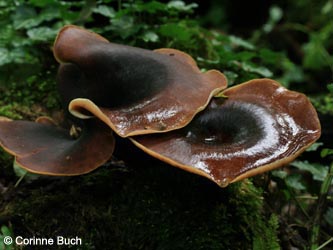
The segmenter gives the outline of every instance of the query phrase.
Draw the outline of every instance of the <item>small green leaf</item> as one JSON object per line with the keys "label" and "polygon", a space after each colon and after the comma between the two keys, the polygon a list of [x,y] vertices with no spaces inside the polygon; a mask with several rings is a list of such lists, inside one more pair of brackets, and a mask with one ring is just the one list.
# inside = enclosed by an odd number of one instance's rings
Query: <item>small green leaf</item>
{"label": "small green leaf", "polygon": [[331,92],[329,93],[333,93],[333,83],[331,83],[327,85],[327,89]]}
{"label": "small green leaf", "polygon": [[112,30],[117,33],[124,39],[125,39],[136,34],[142,27],[143,26],[137,25],[136,26],[135,21],[133,16],[124,15],[122,16],[117,16],[111,20],[111,23],[110,30]]}
{"label": "small green leaf", "polygon": [[326,1],[326,5],[325,3],[321,10],[321,13],[324,14],[331,14],[333,10],[333,2],[331,1]]}
{"label": "small green leaf", "polygon": [[116,14],[115,10],[111,7],[104,5],[100,5],[93,9],[94,14],[95,13],[97,13],[109,18],[114,18]]}
{"label": "small green leaf", "polygon": [[148,31],[144,33],[142,37],[142,39],[146,42],[157,42],[159,38],[157,34],[156,33],[151,31]]}
{"label": "small green leaf", "polygon": [[333,153],[333,149],[325,148],[323,150],[322,148],[321,154],[320,154],[322,158],[327,157],[325,156],[332,155]]}
{"label": "small green leaf", "polygon": [[293,196],[293,194],[289,191],[291,190],[283,189],[282,192],[283,193],[286,200],[291,200]]}
{"label": "small green leaf", "polygon": [[13,22],[15,30],[16,29],[28,29],[36,26],[41,23],[40,22],[40,21],[37,17],[36,19],[37,15],[35,8],[22,5],[16,8],[16,11],[14,15],[13,16],[14,22]]}
{"label": "small green leaf", "polygon": [[275,22],[276,22],[280,21],[283,16],[283,12],[281,8],[277,6],[272,6],[270,9],[269,14],[270,12],[270,19]]}
{"label": "small green leaf", "polygon": [[269,49],[264,48],[259,50],[259,56],[265,63],[276,64],[276,63],[281,61],[284,56],[283,53],[279,52],[276,52]]}
{"label": "small green leaf", "polygon": [[285,87],[288,87],[288,84],[291,82],[299,82],[297,83],[303,82],[305,78],[303,69],[299,66],[290,61],[289,59],[285,58],[284,58],[281,63],[281,67],[284,69],[284,73],[282,77],[279,80],[280,82],[284,84]]}
{"label": "small green leaf", "polygon": [[299,190],[305,190],[306,188],[304,184],[302,182],[302,176],[297,174],[291,174],[293,175],[288,175],[285,179],[286,185],[294,189]]}
{"label": "small green leaf", "polygon": [[308,149],[305,150],[308,152],[316,151],[319,147],[323,145],[323,143],[321,142],[315,142],[317,143],[313,143]]}
{"label": "small green leaf", "polygon": [[291,165],[301,170],[310,172],[312,175],[314,180],[323,181],[325,178],[328,172],[328,167],[322,165],[318,163],[310,163],[307,161],[295,161],[290,164]]}
{"label": "small green leaf", "polygon": [[277,23],[280,21],[283,16],[283,12],[281,8],[277,6],[272,6],[269,11],[269,19],[267,23],[263,26],[263,30],[267,33],[272,31],[276,24]]}
{"label": "small green leaf", "polygon": [[176,0],[177,1],[170,1],[167,5],[168,8],[173,8],[179,11],[191,11],[193,9],[198,7],[198,4],[194,3],[193,3],[186,5],[184,1],[180,1]]}
{"label": "small green leaf", "polygon": [[13,249],[14,242],[13,242],[9,244],[4,244],[4,240],[6,237],[10,237],[13,238],[13,231],[8,227],[4,225],[0,227],[0,249],[3,250],[13,250],[14,248]]}
{"label": "small green leaf", "polygon": [[256,66],[246,62],[242,62],[244,63],[241,63],[241,68],[246,71],[249,72],[256,73],[264,77],[272,77],[273,73],[267,68],[262,66]]}
{"label": "small green leaf", "polygon": [[185,42],[185,41],[189,41],[191,37],[191,32],[189,32],[189,30],[182,26],[178,24],[174,23],[169,23],[161,26],[159,32],[160,30],[160,34],[167,37],[173,38],[173,39]]}
{"label": "small green leaf", "polygon": [[289,174],[285,171],[281,170],[274,170],[273,172],[272,170],[272,175],[281,179],[285,179],[287,176]]}
{"label": "small green leaf", "polygon": [[12,25],[3,25],[0,30],[0,47],[6,47],[7,44],[11,44],[13,38],[14,40],[15,36],[16,35]]}
{"label": "small green leaf", "polygon": [[32,40],[41,41],[49,41],[53,39],[56,36],[57,32],[57,31],[52,29],[48,27],[38,27],[40,28],[35,28],[28,30],[27,34]]}
{"label": "small green leaf", "polygon": [[147,12],[151,14],[157,13],[159,11],[165,11],[167,7],[166,4],[155,1],[150,1],[146,3],[142,3],[138,1],[138,3],[131,6],[131,7],[136,9],[137,11],[142,12]]}
{"label": "small green leaf", "polygon": [[239,76],[238,74],[232,71],[223,71],[224,75],[226,76],[228,80],[228,84],[231,85],[232,85],[236,82],[235,81]]}
{"label": "small green leaf", "polygon": [[241,61],[249,61],[255,57],[257,56],[255,52],[249,51],[242,51],[240,52],[235,55],[234,56],[234,57],[239,59]]}
{"label": "small green leaf", "polygon": [[10,54],[8,50],[9,49],[4,48],[0,48],[0,66],[4,65],[10,62],[11,61]]}
{"label": "small green leaf", "polygon": [[6,227],[8,226],[3,225],[1,228],[1,234],[5,236],[12,236],[12,232],[11,232],[10,228]]}
{"label": "small green leaf", "polygon": [[255,46],[249,42],[239,37],[238,37],[231,35],[229,37],[230,42],[235,46],[238,47],[242,47],[246,49],[253,50],[255,49]]}
{"label": "small green leaf", "polygon": [[48,8],[44,8],[42,12],[37,15],[39,16],[35,17],[40,23],[47,21],[51,21],[57,18],[62,18],[61,14],[59,9],[52,7],[46,7]]}
{"label": "small green leaf", "polygon": [[330,66],[333,64],[333,60],[324,46],[324,41],[326,38],[316,34],[312,34],[310,38],[310,41],[304,45],[304,56],[303,65],[305,68],[317,70],[325,67]]}

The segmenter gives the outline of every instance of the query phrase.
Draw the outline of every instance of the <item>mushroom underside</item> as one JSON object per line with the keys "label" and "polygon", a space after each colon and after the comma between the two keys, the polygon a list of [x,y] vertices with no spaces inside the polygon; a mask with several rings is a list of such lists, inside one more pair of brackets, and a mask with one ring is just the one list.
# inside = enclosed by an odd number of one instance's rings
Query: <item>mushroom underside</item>
{"label": "mushroom underside", "polygon": [[114,139],[111,130],[104,124],[97,120],[90,120],[85,122],[82,132],[77,139],[73,138],[67,130],[53,125],[45,119],[39,122],[23,121],[0,121],[0,145],[11,154],[15,156],[17,164],[29,171],[35,173],[49,175],[77,175],[87,173],[95,169],[103,164],[110,159],[114,149]]}

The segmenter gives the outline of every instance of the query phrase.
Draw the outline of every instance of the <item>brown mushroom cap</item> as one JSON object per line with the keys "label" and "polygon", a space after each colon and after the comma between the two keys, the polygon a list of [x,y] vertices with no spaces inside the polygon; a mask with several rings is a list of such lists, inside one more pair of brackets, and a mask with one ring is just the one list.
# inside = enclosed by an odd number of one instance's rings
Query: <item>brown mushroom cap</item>
{"label": "brown mushroom cap", "polygon": [[257,79],[239,85],[226,90],[222,93],[228,98],[224,99],[220,98],[213,99],[208,108],[197,116],[188,126],[180,130],[162,134],[136,136],[131,139],[134,144],[149,154],[161,160],[190,172],[207,177],[223,187],[233,182],[285,165],[294,159],[320,136],[320,124],[315,110],[305,95],[286,89],[276,82],[268,79]]}
{"label": "brown mushroom cap", "polygon": [[185,53],[174,49],[161,49],[153,51],[110,43],[96,34],[74,26],[66,26],[59,33],[54,45],[54,55],[61,64],[58,74],[58,83],[59,91],[62,96],[63,102],[66,107],[74,99],[80,99],[71,104],[70,111],[76,116],[88,118],[87,113],[91,116],[98,116],[94,112],[99,108],[98,114],[102,114],[109,120],[108,124],[118,134],[123,137],[141,134],[157,133],[169,131],[183,127],[191,121],[196,113],[204,109],[215,94],[226,88],[226,78],[221,72],[214,70],[202,73],[192,58]]}
{"label": "brown mushroom cap", "polygon": [[72,138],[67,130],[54,126],[51,120],[43,117],[38,122],[24,121],[0,121],[0,145],[8,152],[16,157],[16,162],[23,168],[31,172],[39,174],[63,176],[77,175],[87,173],[95,169],[103,164],[110,159],[114,149],[114,139],[111,130],[104,124],[97,120],[92,120],[86,121],[82,133],[77,140]]}

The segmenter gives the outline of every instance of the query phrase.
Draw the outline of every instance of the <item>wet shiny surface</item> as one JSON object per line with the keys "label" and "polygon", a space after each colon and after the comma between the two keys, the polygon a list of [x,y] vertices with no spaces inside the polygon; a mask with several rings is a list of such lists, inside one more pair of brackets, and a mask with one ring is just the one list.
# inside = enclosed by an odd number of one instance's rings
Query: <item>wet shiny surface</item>
{"label": "wet shiny surface", "polygon": [[[249,176],[282,165],[296,157],[307,146],[316,140],[320,134],[320,125],[315,111],[305,96],[299,93],[289,91],[272,81],[266,80],[256,80],[228,89],[223,93],[228,97],[221,105],[219,101],[212,101],[209,108],[191,122],[189,126],[180,131],[171,132],[166,134],[141,136],[134,138],[134,142],[140,147],[156,157],[189,171],[206,176],[223,187],[235,179]],[[255,170],[252,174],[246,173]],[[279,162],[276,166],[274,162]]]}
{"label": "wet shiny surface", "polygon": [[227,149],[233,145],[250,145],[254,144],[264,136],[262,129],[263,125],[262,116],[265,110],[257,110],[257,106],[245,103],[237,102],[228,102],[227,104],[214,107],[209,107],[203,112],[199,113],[189,125],[183,129],[183,136],[193,144],[203,144],[214,147],[224,145]]}
{"label": "wet shiny surface", "polygon": [[213,95],[226,88],[227,84],[225,76],[217,70],[212,70],[202,73],[192,58],[185,53],[174,49],[161,49],[153,51],[122,45],[110,43],[93,33],[74,26],[68,26],[60,31],[54,46],[54,53],[61,65],[58,76],[58,85],[65,107],[67,107],[69,102],[77,98],[85,98],[90,100],[99,107],[108,117],[116,133],[123,137],[141,134],[156,133],[178,129],[189,123],[196,113],[204,109]]}

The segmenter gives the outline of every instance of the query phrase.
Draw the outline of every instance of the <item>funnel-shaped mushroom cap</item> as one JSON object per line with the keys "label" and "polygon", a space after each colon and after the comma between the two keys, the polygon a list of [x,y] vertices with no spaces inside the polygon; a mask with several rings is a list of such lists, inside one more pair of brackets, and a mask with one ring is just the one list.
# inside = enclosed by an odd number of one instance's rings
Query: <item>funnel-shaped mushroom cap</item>
{"label": "funnel-shaped mushroom cap", "polygon": [[108,123],[116,133],[123,137],[132,135],[164,132],[180,128],[189,123],[196,113],[204,109],[213,95],[226,88],[226,78],[221,72],[214,70],[203,73],[199,70],[194,60],[188,54],[172,49],[161,49],[153,51],[111,43],[96,34],[74,26],[66,26],[60,32],[54,44],[54,55],[61,64],[58,74],[58,86],[65,108],[73,99],[80,98],[80,102],[77,102],[70,107],[72,114],[81,118],[86,116],[85,107],[90,115],[94,116],[95,107],[89,109],[90,105],[81,100],[85,99],[99,108],[99,112],[103,113],[109,121]]}
{"label": "funnel-shaped mushroom cap", "polygon": [[0,121],[0,145],[8,152],[16,157],[16,161],[20,166],[29,171],[35,173],[49,175],[63,175],[63,176],[84,174],[93,170],[100,166],[110,159],[114,149],[114,139],[111,130],[104,124],[97,120],[92,120],[86,121],[82,132],[78,139],[72,138],[67,130],[52,125],[52,121],[46,118],[40,118],[38,122],[22,121]]}
{"label": "funnel-shaped mushroom cap", "polygon": [[136,136],[131,139],[137,146],[153,156],[179,168],[207,177],[221,186],[273,169],[288,163],[294,159],[320,136],[320,124],[315,110],[305,95],[288,90],[268,78],[250,81],[226,90],[222,93],[228,98],[224,99],[220,98],[213,99],[208,108],[201,113],[186,127],[180,130],[162,134]]}

